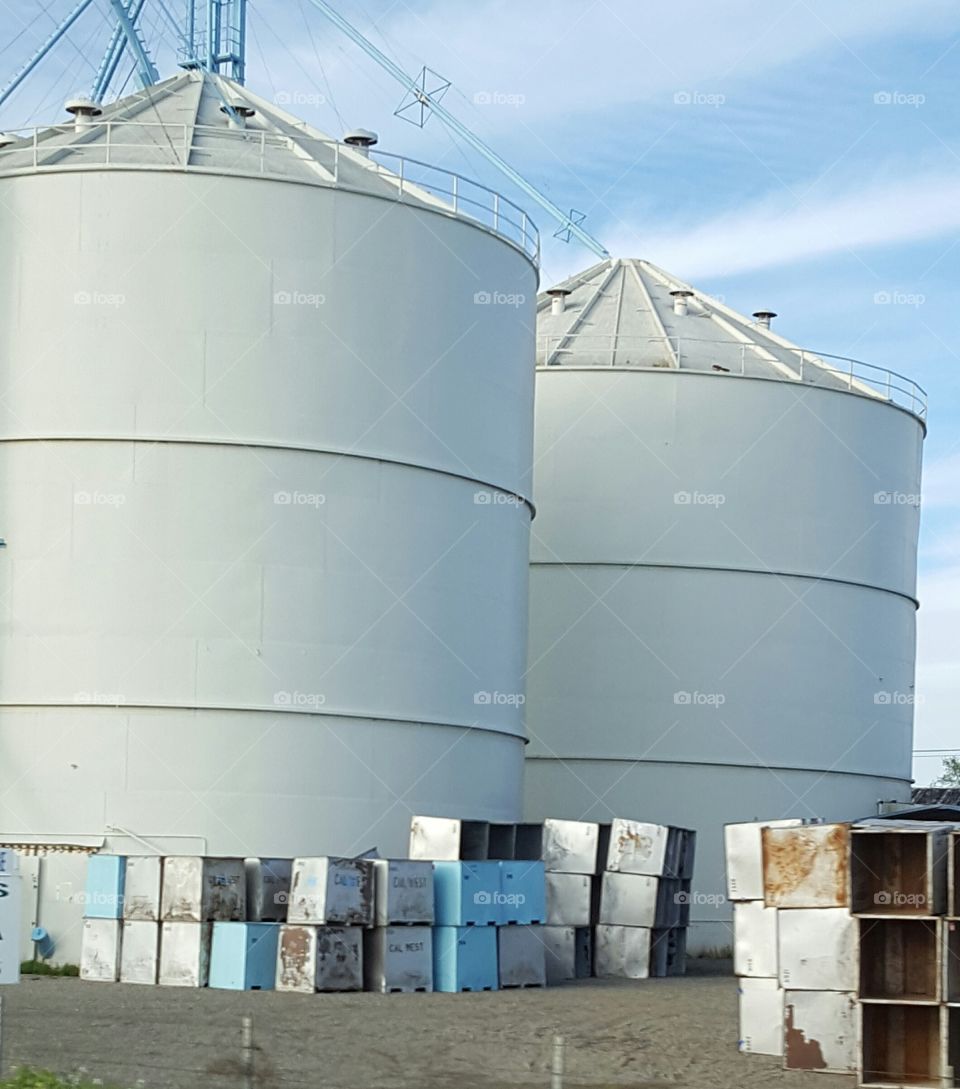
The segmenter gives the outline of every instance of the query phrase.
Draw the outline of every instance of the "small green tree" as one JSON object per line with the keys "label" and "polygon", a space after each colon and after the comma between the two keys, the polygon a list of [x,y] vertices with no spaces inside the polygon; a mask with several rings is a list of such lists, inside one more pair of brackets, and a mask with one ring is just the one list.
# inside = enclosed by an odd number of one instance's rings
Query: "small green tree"
{"label": "small green tree", "polygon": [[944,758],[940,776],[931,782],[933,786],[942,787],[960,787],[960,756],[949,756]]}

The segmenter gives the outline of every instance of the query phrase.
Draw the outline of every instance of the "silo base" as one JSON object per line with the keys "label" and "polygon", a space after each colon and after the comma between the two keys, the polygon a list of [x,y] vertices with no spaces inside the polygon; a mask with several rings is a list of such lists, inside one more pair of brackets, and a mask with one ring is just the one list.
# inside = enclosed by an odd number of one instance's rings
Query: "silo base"
{"label": "silo base", "polygon": [[877,801],[909,801],[910,781],[869,775],[777,768],[591,759],[563,759],[531,757],[526,760],[525,819],[532,820],[554,817],[604,822],[618,815],[695,829],[698,835],[688,951],[694,955],[732,949],[731,909],[727,900],[723,846],[723,826],[730,822],[785,818],[857,819],[877,815]]}

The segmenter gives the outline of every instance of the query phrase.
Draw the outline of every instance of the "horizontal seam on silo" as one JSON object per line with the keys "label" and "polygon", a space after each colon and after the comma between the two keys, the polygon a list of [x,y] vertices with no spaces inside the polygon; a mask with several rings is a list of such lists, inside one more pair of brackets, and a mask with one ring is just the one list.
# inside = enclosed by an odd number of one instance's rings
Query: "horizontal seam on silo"
{"label": "horizontal seam on silo", "polygon": [[781,579],[794,579],[832,584],[873,591],[901,598],[913,604],[915,608],[919,608],[919,600],[910,594],[883,586],[830,576],[778,570],[734,567],[718,565],[620,561],[531,561],[530,567],[559,568],[593,568],[682,570],[765,576]]}
{"label": "horizontal seam on silo", "polygon": [[155,437],[151,436],[32,435],[28,436],[0,436],[0,444],[29,443],[91,443],[102,442],[133,443],[145,445],[175,445],[262,449],[289,452],[325,455],[339,459],[353,459],[378,462],[388,465],[442,475],[512,497],[529,509],[532,518],[536,516],[536,507],[530,499],[506,487],[437,466],[432,466],[376,454],[369,454],[332,447],[316,447],[256,441],[232,440],[228,438]]}
{"label": "horizontal seam on silo", "polygon": [[780,771],[804,773],[814,773],[821,776],[832,775],[881,779],[893,782],[911,782],[910,778],[903,778],[883,772],[868,772],[832,769],[825,771],[820,768],[790,765],[730,763],[718,761],[704,761],[673,759],[658,759],[617,756],[584,756],[552,754],[545,755],[527,753],[526,761],[586,763],[622,763],[638,765],[674,765],[728,768],[738,771]]}

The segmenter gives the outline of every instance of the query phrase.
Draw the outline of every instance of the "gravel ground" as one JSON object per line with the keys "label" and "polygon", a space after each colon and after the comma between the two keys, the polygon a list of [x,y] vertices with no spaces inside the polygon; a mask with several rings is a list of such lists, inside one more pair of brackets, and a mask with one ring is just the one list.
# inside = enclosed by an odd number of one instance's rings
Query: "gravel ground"
{"label": "gravel ground", "polygon": [[549,1086],[552,1039],[558,1033],[566,1037],[566,1085],[573,1089],[768,1089],[852,1089],[853,1078],[781,1071],[777,1060],[737,1054],[736,986],[724,962],[695,962],[687,978],[638,982],[586,981],[557,988],[464,995],[300,995],[191,990],[86,983],[76,979],[29,978],[3,991],[3,1071],[24,1063],[71,1074],[82,1068],[111,1085],[157,1089],[245,1089],[239,1072],[241,1017],[251,1014],[258,1051],[255,1089],[504,1089],[515,1086]]}

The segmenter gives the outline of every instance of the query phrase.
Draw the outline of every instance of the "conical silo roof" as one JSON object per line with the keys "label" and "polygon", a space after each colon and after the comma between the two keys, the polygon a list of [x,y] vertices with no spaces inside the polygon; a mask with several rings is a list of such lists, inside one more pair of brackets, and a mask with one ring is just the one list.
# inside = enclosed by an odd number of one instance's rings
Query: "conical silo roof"
{"label": "conical silo roof", "polygon": [[769,328],[770,312],[747,317],[646,260],[613,258],[595,265],[538,296],[538,366],[615,367],[691,371],[792,381],[890,400],[922,416],[925,410],[925,397],[921,388],[910,380],[872,365],[798,347]]}
{"label": "conical silo roof", "polygon": [[0,175],[23,171],[114,167],[124,169],[181,169],[263,176],[295,182],[333,185],[396,200],[401,184],[403,201],[448,212],[451,204],[410,178],[384,166],[359,148],[337,141],[231,80],[203,71],[188,71],[102,107],[82,98],[66,104],[77,120],[35,130],[4,147],[0,159]]}

